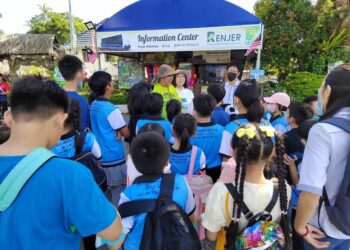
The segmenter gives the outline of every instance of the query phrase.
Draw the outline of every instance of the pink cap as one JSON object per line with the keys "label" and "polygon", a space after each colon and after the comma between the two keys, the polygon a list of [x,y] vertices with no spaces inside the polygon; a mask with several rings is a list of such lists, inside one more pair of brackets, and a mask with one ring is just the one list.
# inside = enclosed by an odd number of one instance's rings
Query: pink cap
{"label": "pink cap", "polygon": [[291,100],[290,102],[290,98],[286,93],[278,92],[269,97],[264,97],[264,101],[267,103],[273,104],[277,104],[281,105],[285,107],[289,107]]}

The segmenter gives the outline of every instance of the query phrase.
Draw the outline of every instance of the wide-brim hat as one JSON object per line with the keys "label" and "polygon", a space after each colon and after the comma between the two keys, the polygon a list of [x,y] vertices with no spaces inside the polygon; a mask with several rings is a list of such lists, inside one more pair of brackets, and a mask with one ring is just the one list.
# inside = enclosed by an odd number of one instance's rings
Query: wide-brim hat
{"label": "wide-brim hat", "polygon": [[188,70],[183,70],[179,69],[175,71],[175,76],[179,74],[184,74],[186,77],[187,81],[189,81],[191,77],[191,72]]}
{"label": "wide-brim hat", "polygon": [[274,94],[270,97],[265,97],[264,100],[266,103],[273,104],[278,104],[288,108],[290,104],[291,103],[290,98],[286,93],[279,92]]}
{"label": "wide-brim hat", "polygon": [[159,78],[161,78],[169,76],[173,76],[175,75],[175,71],[174,70],[170,65],[164,64],[160,66],[158,73],[155,80],[156,80],[157,83],[159,80]]}

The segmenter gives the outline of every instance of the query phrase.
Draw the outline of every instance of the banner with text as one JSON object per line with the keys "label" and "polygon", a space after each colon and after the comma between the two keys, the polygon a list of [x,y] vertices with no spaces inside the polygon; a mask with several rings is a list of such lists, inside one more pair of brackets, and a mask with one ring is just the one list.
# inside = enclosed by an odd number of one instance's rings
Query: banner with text
{"label": "banner with text", "polygon": [[100,52],[114,51],[123,52],[154,52],[189,51],[227,50],[243,50],[248,48],[259,35],[261,31],[261,24],[255,25],[233,26],[214,27],[187,29],[159,30],[125,31],[117,32],[97,32],[98,41],[98,45]]}

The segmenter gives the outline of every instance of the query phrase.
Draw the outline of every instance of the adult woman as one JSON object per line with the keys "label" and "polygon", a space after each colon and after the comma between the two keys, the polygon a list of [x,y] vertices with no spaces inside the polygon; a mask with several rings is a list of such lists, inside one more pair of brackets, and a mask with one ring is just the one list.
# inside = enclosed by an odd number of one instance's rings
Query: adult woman
{"label": "adult woman", "polygon": [[189,72],[181,70],[177,70],[175,73],[175,78],[174,76],[173,84],[175,87],[182,103],[182,113],[187,113],[192,114],[193,112],[193,100],[194,96],[192,91],[188,88],[188,80],[190,76]]}
{"label": "adult woman", "polygon": [[[327,76],[319,91],[319,113],[324,113],[319,123],[312,127],[305,150],[301,167],[298,189],[302,191],[299,199],[295,224],[295,229],[299,236],[303,237],[305,241],[305,250],[319,248],[339,250],[348,250],[350,247],[350,235],[341,228],[333,219],[331,220],[326,211],[324,203],[321,203],[321,210],[317,209],[324,190],[327,194],[330,206],[334,206],[336,198],[341,189],[341,184],[344,177],[350,146],[350,134],[341,129],[336,126],[328,124],[326,120],[333,117],[343,118],[346,122],[350,123],[350,64],[343,64],[333,69]],[[346,215],[347,211],[345,211],[342,220],[346,221]]]}

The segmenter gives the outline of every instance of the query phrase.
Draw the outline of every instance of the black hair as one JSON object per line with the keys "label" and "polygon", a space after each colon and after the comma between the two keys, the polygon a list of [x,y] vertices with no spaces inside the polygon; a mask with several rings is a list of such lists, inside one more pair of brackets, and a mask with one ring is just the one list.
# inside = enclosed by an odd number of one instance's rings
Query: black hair
{"label": "black hair", "polygon": [[176,74],[173,79],[172,84],[175,88],[176,86],[176,76],[179,74],[184,74],[185,78],[185,82],[183,86],[185,87],[183,88],[188,88],[188,80],[190,79],[187,79],[187,75],[186,74],[181,72],[181,73]]}
{"label": "black hair", "polygon": [[182,109],[182,105],[180,101],[175,99],[172,99],[167,103],[166,108],[167,117],[170,123],[172,123],[175,117],[176,117],[180,114]]}
{"label": "black hair", "polygon": [[198,116],[205,117],[210,117],[216,105],[216,103],[215,98],[208,94],[200,94],[193,98],[194,111],[195,110]]}
{"label": "black hair", "polygon": [[262,95],[263,91],[261,85],[257,83],[255,79],[246,79],[241,82],[237,88],[234,95],[239,98],[243,105],[247,110],[247,118],[249,122],[255,122],[260,123],[262,118],[264,114],[264,107],[262,101]]}
{"label": "black hair", "polygon": [[106,90],[107,85],[110,85],[112,81],[112,77],[109,73],[102,71],[96,71],[98,72],[94,72],[92,76],[90,78],[88,84],[91,90],[91,93],[89,97],[89,102],[90,104],[97,98],[104,95]]}
{"label": "black hair", "polygon": [[68,100],[66,92],[54,81],[45,81],[36,79],[32,77],[26,77],[16,82],[13,87],[9,100],[11,104],[11,113],[14,119],[21,117],[29,120],[33,118],[46,119],[51,117],[60,111],[66,113],[68,110]]}
{"label": "black hair", "polygon": [[316,125],[316,121],[311,120],[307,120],[303,122],[302,122],[297,129],[297,132],[300,137],[301,138],[305,140],[309,139],[308,138],[308,137],[310,130],[315,123]]}
{"label": "black hair", "polygon": [[328,85],[331,87],[331,91],[327,105],[325,114],[319,119],[322,120],[332,117],[342,109],[346,107],[350,107],[350,63],[346,63],[348,64],[343,64],[336,67],[328,74],[324,82],[323,89]]}
{"label": "black hair", "polygon": [[158,133],[154,132],[148,132],[139,135],[134,138],[131,144],[130,151],[131,157],[135,166],[138,171],[144,175],[161,175],[166,164],[169,158],[169,154],[170,150],[169,146],[165,138]]}
{"label": "black hair", "polygon": [[74,80],[75,77],[77,73],[78,72],[82,70],[83,70],[83,66],[82,62],[78,57],[71,55],[67,55],[65,56],[64,56],[59,60],[58,65],[59,70],[63,77],[66,81]]}
{"label": "black hair", "polygon": [[64,123],[65,128],[68,128],[72,131],[78,131],[80,127],[80,105],[78,101],[74,99],[70,98],[69,101],[68,117],[67,118],[65,121],[65,125]]}
{"label": "black hair", "polygon": [[161,114],[162,113],[163,103],[163,98],[161,94],[157,93],[151,93],[145,96],[145,110],[148,114],[150,116],[156,116]]}
{"label": "black hair", "polygon": [[289,110],[289,117],[290,117],[294,118],[295,122],[298,126],[305,121],[312,118],[313,116],[313,111],[311,106],[305,103],[298,102],[294,102],[293,104],[292,102],[288,108]]}
{"label": "black hair", "polygon": [[[287,191],[285,182],[286,168],[283,159],[285,151],[284,148],[284,141],[276,132],[274,135],[276,142],[275,147],[271,137],[268,137],[265,132],[262,131],[259,126],[252,124],[241,125],[241,128],[245,128],[254,127],[256,131],[256,135],[251,139],[246,135],[239,137],[235,134],[232,139],[231,144],[236,153],[236,159],[237,163],[235,179],[235,185],[237,188],[239,194],[240,200],[244,200],[244,184],[246,173],[247,164],[256,162],[260,160],[268,160],[276,148],[276,164],[278,168],[277,172],[280,203],[280,207],[282,214],[280,223],[283,230],[286,242],[286,250],[290,245],[290,231],[287,213],[288,209],[288,202]],[[234,222],[233,229],[233,241],[234,243],[239,232],[238,229],[238,224],[241,214],[242,208],[239,203],[237,206],[235,202],[233,210],[238,212],[232,214],[238,219]]]}
{"label": "black hair", "polygon": [[189,141],[190,137],[194,135],[196,130],[197,123],[195,118],[192,115],[188,114],[179,114],[175,119],[173,125],[174,136],[181,139],[181,141],[179,151],[184,151],[188,149],[190,145]]}
{"label": "black hair", "polygon": [[11,130],[10,129],[6,124],[1,124],[0,127],[0,144],[3,144],[4,143],[9,139]]}
{"label": "black hair", "polygon": [[226,68],[226,70],[229,70],[230,67],[236,67],[239,73],[240,71],[238,65],[237,65],[233,63],[229,63]]}
{"label": "black hair", "polygon": [[152,89],[152,85],[149,83],[144,81],[140,81],[140,82],[133,86],[130,90],[127,97],[127,105],[129,113],[133,115],[137,115],[145,113],[145,111],[144,96],[150,93]]}
{"label": "black hair", "polygon": [[318,100],[318,97],[316,96],[308,96],[304,98],[303,103],[305,103],[311,105],[313,101],[314,102]]}
{"label": "black hair", "polygon": [[210,84],[207,90],[208,94],[212,95],[215,99],[217,104],[221,102],[224,98],[226,93],[226,91],[222,84],[213,83],[215,84]]}
{"label": "black hair", "polygon": [[152,132],[153,132],[157,133],[161,135],[165,138],[166,137],[164,128],[159,124],[157,123],[149,123],[144,125],[139,129],[138,134],[139,135],[143,133]]}

